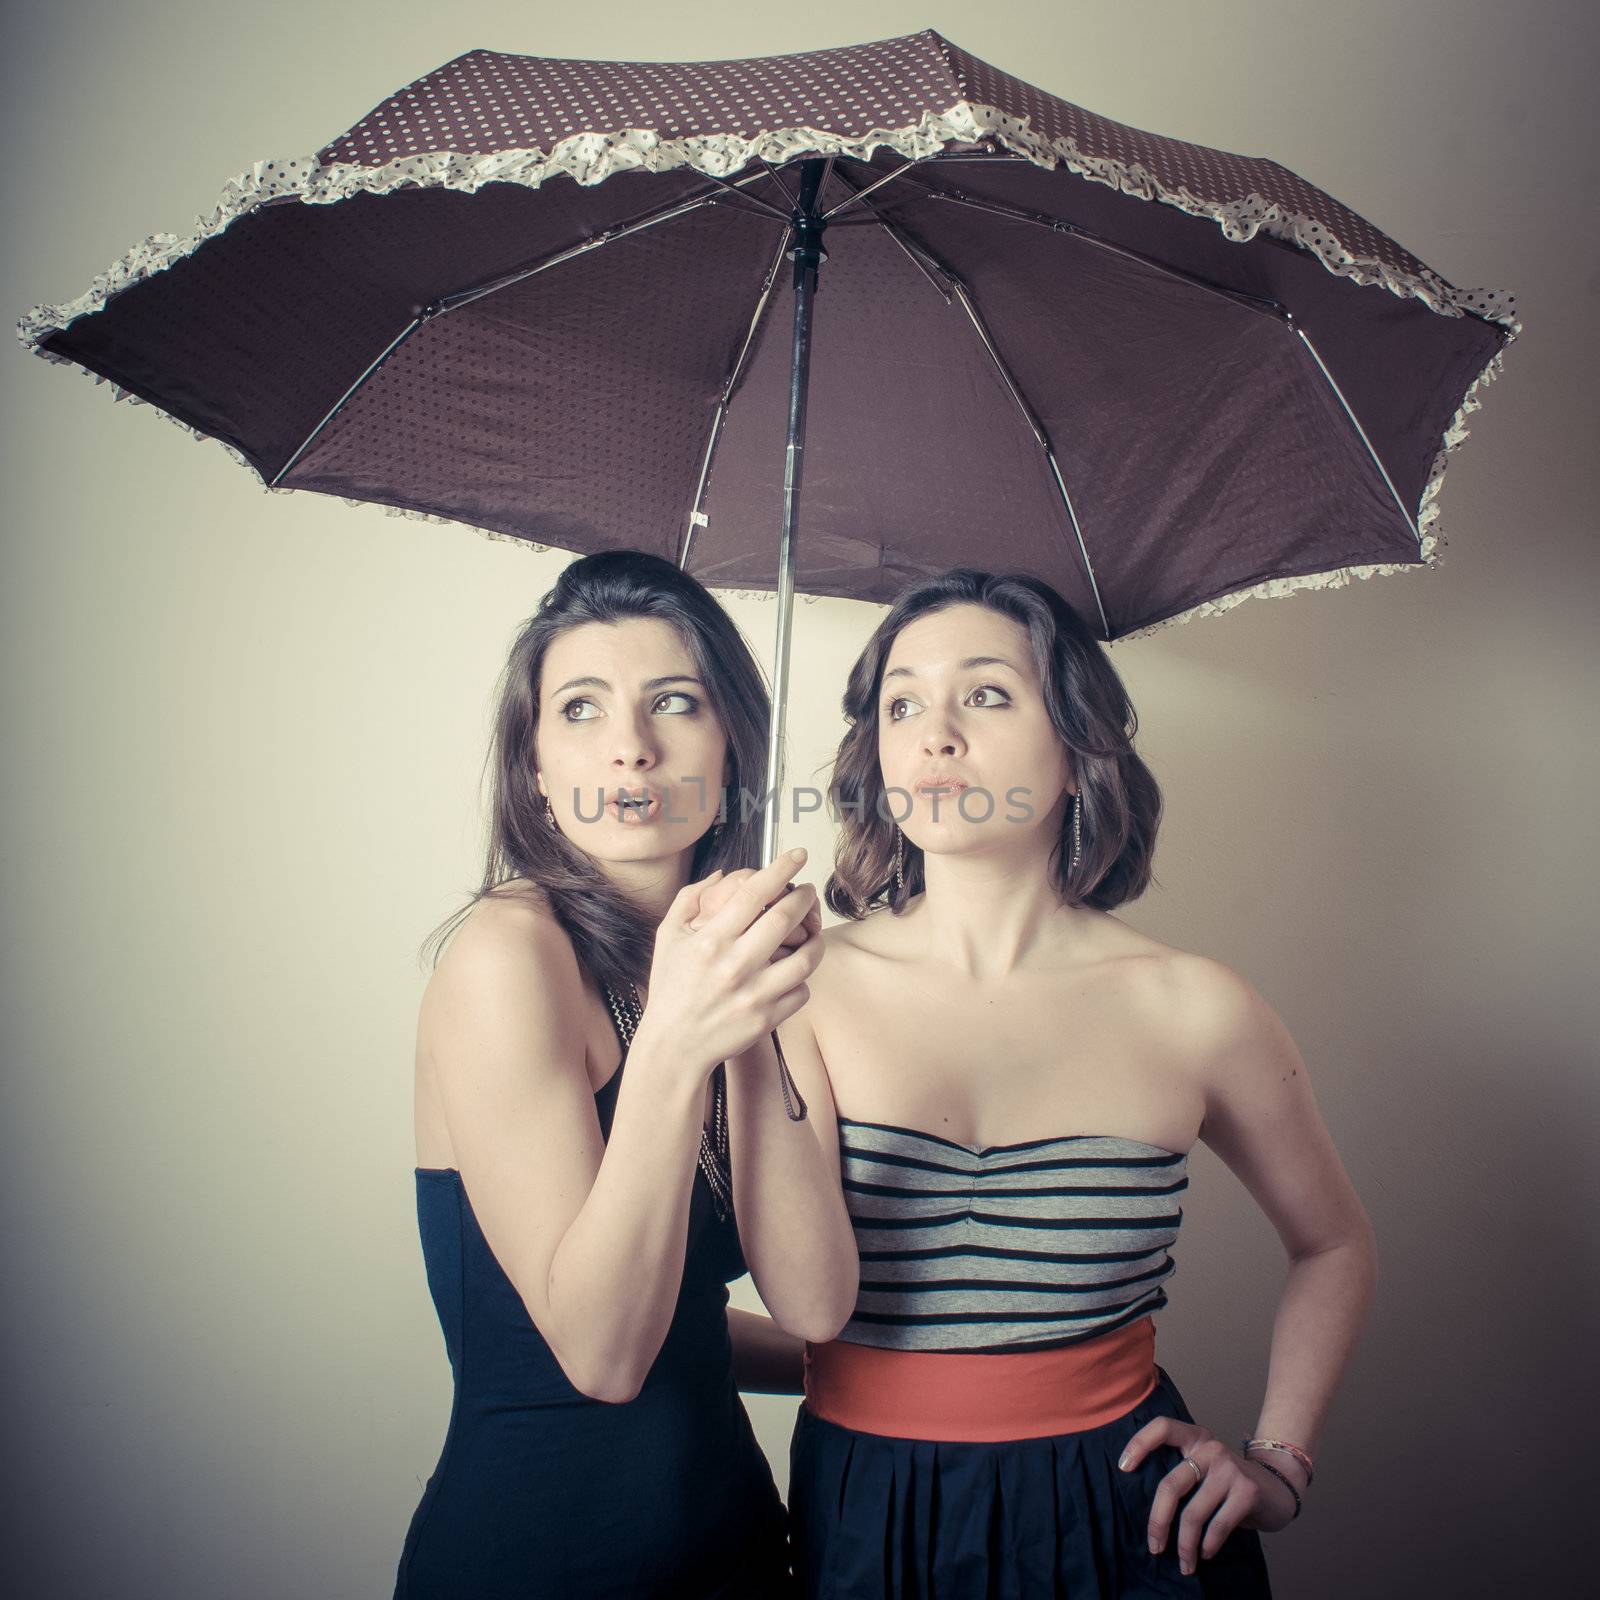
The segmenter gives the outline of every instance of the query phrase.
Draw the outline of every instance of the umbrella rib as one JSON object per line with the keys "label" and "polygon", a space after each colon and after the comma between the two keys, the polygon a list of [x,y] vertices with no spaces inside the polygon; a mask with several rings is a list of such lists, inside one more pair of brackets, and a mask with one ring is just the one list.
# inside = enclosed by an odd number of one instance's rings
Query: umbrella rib
{"label": "umbrella rib", "polygon": [[763,157],[758,157],[768,176],[784,195],[792,210],[798,206],[798,199],[782,180],[779,170],[775,168]]}
{"label": "umbrella rib", "polygon": [[1086,229],[1060,219],[987,200],[981,200],[958,191],[919,186],[918,192],[926,197],[939,199],[1046,228],[1055,233],[1076,238],[1241,306],[1281,320],[1288,320],[1288,310],[1276,300],[1218,284],[1147,255],[1116,244]]}
{"label": "umbrella rib", "polygon": [[[828,222],[851,206],[865,201],[866,197],[911,169],[935,158],[931,155],[912,159],[864,188],[859,189],[846,199],[823,214],[823,222]],[[849,182],[840,174],[842,181]]]}
{"label": "umbrella rib", "polygon": [[[998,350],[961,277],[921,243],[901,236],[901,230],[888,221],[868,200],[867,208],[889,235],[925,275],[948,304],[951,297],[932,277],[930,266],[947,280],[975,329],[997,371],[1044,454],[1070,522],[1106,637],[1110,638],[1111,630],[1081,527],[1048,434]],[[855,198],[862,199],[868,191],[862,190]]]}
{"label": "umbrella rib", "polygon": [[398,347],[428,320],[429,312],[425,310],[415,315],[412,320],[367,367],[355,380],[276,473],[268,482],[268,487],[276,487],[355,393]]}
{"label": "umbrella rib", "polygon": [[897,230],[886,222],[870,205],[875,221],[918,269],[948,305],[952,298],[953,291],[942,286],[934,275],[942,270],[925,258],[902,237]]}
{"label": "umbrella rib", "polygon": [[1418,545],[1420,555],[1423,546],[1422,537],[1416,522],[1402,500],[1383,462],[1336,381],[1307,334],[1294,320],[1291,313],[1288,319],[1290,327],[1307,348],[1350,421],[1387,487],[1390,494]]}
{"label": "umbrella rib", "polygon": [[825,223],[830,221],[880,188],[914,168],[934,160],[941,166],[954,163],[985,164],[1026,162],[1028,158],[1004,152],[982,154],[975,152],[948,154],[936,151],[928,155],[911,159],[857,192],[822,215]]}
{"label": "umbrella rib", "polygon": [[[512,286],[548,269],[605,245],[709,205],[717,204],[723,197],[720,193],[710,192],[608,230],[580,244],[568,248],[542,260],[482,284],[441,298],[431,310],[436,314],[452,311],[498,290]],[[780,213],[774,212],[783,222],[789,220]]]}
{"label": "umbrella rib", "polygon": [[680,569],[686,571],[693,537],[697,528],[705,524],[706,518],[702,508],[715,447],[730,404],[732,392],[741,374],[773,289],[793,231],[792,227],[786,227],[767,273],[743,343],[719,399],[702,461],[693,504],[683,538],[678,565]]}
{"label": "umbrella rib", "polygon": [[701,175],[722,186],[731,193],[732,197],[758,207],[761,213],[787,223],[790,215],[755,195],[747,193],[732,180],[713,174],[702,171]]}
{"label": "umbrella rib", "polygon": [[[721,193],[709,192],[619,226],[532,265],[477,286],[445,296],[420,310],[358,377],[304,439],[267,485],[275,488],[357,392],[407,338],[432,319],[597,248],[724,199]],[[768,206],[750,215],[763,215],[766,210],[786,221],[776,209]],[[739,183],[753,181],[757,174]]]}
{"label": "umbrella rib", "polygon": [[1111,629],[1078,518],[1051,442],[1037,415],[1026,400],[995,344],[961,280],[951,275],[951,280],[956,294],[1018,407],[1022,412],[1043,450],[1073,530],[1106,638],[1111,638]]}
{"label": "umbrella rib", "polygon": [[[937,272],[946,282],[955,283],[955,278],[919,245],[915,245],[891,223],[875,205],[866,198],[867,190],[861,188],[856,196],[868,210],[871,218],[899,247],[906,258],[933,286],[933,291],[949,306],[951,292],[933,275]],[[854,180],[840,172],[840,181],[850,184]]]}

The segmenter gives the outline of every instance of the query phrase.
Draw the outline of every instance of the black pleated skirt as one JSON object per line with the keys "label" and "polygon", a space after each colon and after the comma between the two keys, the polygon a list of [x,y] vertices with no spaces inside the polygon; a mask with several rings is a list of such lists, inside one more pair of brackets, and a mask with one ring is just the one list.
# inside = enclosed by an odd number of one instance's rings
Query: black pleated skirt
{"label": "black pleated skirt", "polygon": [[1164,1551],[1152,1555],[1146,1542],[1149,1514],[1158,1483],[1183,1457],[1174,1446],[1159,1446],[1129,1473],[1116,1465],[1129,1438],[1160,1415],[1194,1421],[1177,1387],[1160,1367],[1153,1392],[1123,1417],[1086,1431],[995,1444],[928,1442],[861,1433],[818,1418],[802,1405],[791,1447],[790,1523],[801,1593],[816,1600],[1147,1600],[1271,1600],[1259,1533],[1237,1528],[1214,1558],[1201,1557],[1195,1574],[1182,1575],[1176,1549],[1181,1500]]}

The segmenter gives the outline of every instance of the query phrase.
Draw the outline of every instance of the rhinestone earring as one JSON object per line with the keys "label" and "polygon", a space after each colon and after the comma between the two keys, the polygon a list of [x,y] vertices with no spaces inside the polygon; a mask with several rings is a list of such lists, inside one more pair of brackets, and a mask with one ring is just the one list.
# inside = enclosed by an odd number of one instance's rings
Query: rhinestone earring
{"label": "rhinestone earring", "polygon": [[553,812],[553,807],[547,796],[545,800],[544,813],[544,821],[547,829],[553,833],[559,832]]}
{"label": "rhinestone earring", "polygon": [[1072,816],[1072,850],[1068,869],[1074,871],[1080,866],[1082,855],[1082,795],[1080,790],[1073,795]]}
{"label": "rhinestone earring", "polygon": [[903,897],[905,892],[903,849],[903,835],[896,825],[895,869],[895,882],[898,897]]}

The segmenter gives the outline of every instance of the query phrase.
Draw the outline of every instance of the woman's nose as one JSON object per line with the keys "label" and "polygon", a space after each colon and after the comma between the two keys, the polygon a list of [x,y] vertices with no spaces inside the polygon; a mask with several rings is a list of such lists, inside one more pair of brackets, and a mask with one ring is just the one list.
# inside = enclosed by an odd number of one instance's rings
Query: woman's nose
{"label": "woman's nose", "polygon": [[613,764],[633,770],[642,770],[654,765],[657,758],[655,746],[648,724],[634,718],[618,721],[613,752]]}
{"label": "woman's nose", "polygon": [[925,725],[922,746],[925,754],[958,756],[964,752],[965,745],[959,729],[952,720],[930,713],[929,721]]}

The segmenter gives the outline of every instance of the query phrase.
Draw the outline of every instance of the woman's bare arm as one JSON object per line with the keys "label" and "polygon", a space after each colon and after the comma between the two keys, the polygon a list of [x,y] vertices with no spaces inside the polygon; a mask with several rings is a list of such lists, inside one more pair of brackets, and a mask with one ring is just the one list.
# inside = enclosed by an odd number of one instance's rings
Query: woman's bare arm
{"label": "woman's bare arm", "polygon": [[774,954],[805,912],[802,903],[762,911],[796,864],[787,855],[760,872],[703,924],[695,921],[705,886],[691,883],[679,892],[656,928],[648,1001],[631,1045],[608,1139],[602,1139],[584,1066],[581,975],[570,942],[546,908],[530,901],[487,901],[476,907],[439,966],[424,1002],[430,1046],[452,1149],[485,1238],[575,1386],[598,1399],[628,1400],[638,1393],[666,1335],[679,1295],[706,1082],[715,1063],[738,1055],[804,1004],[804,984]]}
{"label": "woman's bare arm", "polygon": [[804,1392],[804,1342],[778,1327],[770,1317],[731,1307],[727,1311],[736,1386],[743,1392],[798,1396]]}
{"label": "woman's bare arm", "polygon": [[828,1076],[803,1008],[777,1031],[789,1069],[809,1112],[804,1122],[790,1121],[782,1099],[776,1055],[767,1037],[729,1065],[729,1107],[735,1203],[742,1248],[757,1289],[777,1325],[798,1338],[821,1344],[834,1338],[851,1316],[859,1291],[859,1264],[855,1239],[841,1189],[837,1126]]}
{"label": "woman's bare arm", "polygon": [[[1374,1294],[1377,1268],[1374,1233],[1315,1102],[1304,1061],[1280,1018],[1246,979],[1219,963],[1203,960],[1197,970],[1190,1012],[1202,1055],[1206,1110],[1200,1136],[1235,1173],[1273,1224],[1289,1257],[1289,1273],[1276,1311],[1266,1392],[1255,1430],[1258,1436],[1287,1440],[1314,1454],[1329,1408],[1361,1332]],[[1272,1463],[1304,1483],[1293,1457],[1274,1455]]]}
{"label": "woman's bare arm", "polygon": [[622,1402],[637,1393],[670,1325],[682,1277],[690,1193],[702,1120],[704,1080],[663,1060],[658,1041],[641,1026],[619,1092],[609,1142],[602,1138],[585,1067],[582,982],[570,942],[547,910],[507,899],[479,904],[441,962],[425,996],[425,1024],[456,1163],[484,1237],[574,1386],[597,1399]]}

